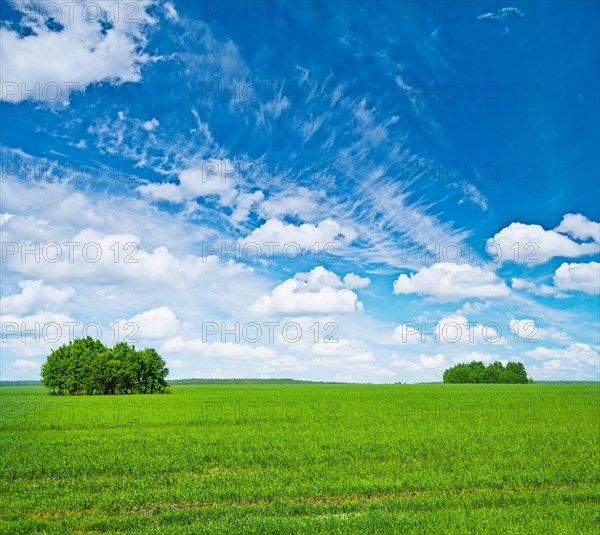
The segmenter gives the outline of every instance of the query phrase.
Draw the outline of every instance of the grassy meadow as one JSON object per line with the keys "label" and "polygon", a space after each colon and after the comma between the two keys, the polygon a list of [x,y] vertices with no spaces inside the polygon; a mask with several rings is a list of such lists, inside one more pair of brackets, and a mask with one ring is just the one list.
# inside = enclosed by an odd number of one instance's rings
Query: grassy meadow
{"label": "grassy meadow", "polygon": [[42,386],[2,387],[0,391],[1,422],[0,533],[258,533],[494,533],[597,534],[600,530],[600,385],[596,384],[464,385],[206,384],[173,386],[168,395],[50,397]]}

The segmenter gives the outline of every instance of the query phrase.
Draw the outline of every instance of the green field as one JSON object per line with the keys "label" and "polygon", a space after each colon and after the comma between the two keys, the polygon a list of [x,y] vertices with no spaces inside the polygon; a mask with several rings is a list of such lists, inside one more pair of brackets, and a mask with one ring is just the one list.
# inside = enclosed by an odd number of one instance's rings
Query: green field
{"label": "green field", "polygon": [[470,385],[210,384],[173,386],[169,395],[78,397],[50,397],[42,387],[1,387],[1,485],[0,528],[3,533],[448,533],[598,533],[600,529],[600,389],[596,384]]}

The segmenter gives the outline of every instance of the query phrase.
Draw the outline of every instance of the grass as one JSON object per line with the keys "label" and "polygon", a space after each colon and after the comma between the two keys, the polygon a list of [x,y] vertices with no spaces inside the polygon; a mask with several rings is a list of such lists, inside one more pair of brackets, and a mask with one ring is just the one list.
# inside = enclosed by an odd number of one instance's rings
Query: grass
{"label": "grass", "polygon": [[0,529],[2,533],[408,533],[598,533],[600,529],[600,385],[596,384],[478,385],[209,384],[172,386],[170,395],[51,398],[42,387],[2,387],[0,391],[1,422]]}

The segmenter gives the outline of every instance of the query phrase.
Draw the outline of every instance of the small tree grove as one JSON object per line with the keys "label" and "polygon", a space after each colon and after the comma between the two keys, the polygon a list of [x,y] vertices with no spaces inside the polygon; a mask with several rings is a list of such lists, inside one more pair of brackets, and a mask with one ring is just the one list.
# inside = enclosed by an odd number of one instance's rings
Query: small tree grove
{"label": "small tree grove", "polygon": [[444,383],[496,383],[515,384],[533,382],[527,377],[527,373],[523,364],[518,362],[507,362],[506,367],[500,362],[495,362],[486,367],[482,362],[473,361],[468,364],[458,364],[446,370],[443,375],[443,379]]}
{"label": "small tree grove", "polygon": [[105,347],[99,340],[89,337],[75,340],[54,350],[47,358],[46,363],[42,365],[41,372],[42,381],[52,394],[65,395],[101,395],[151,393],[164,393],[167,387],[166,378],[169,372],[166,363],[154,349],[150,348],[137,351],[126,343],[118,343],[112,348]]}

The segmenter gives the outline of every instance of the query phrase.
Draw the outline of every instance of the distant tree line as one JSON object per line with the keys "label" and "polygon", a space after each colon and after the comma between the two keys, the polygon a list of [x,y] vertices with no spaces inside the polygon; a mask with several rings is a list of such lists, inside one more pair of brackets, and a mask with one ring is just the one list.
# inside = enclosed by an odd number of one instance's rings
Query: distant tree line
{"label": "distant tree line", "polygon": [[340,382],[314,381],[306,380],[300,380],[288,378],[236,378],[224,379],[202,378],[191,378],[187,379],[176,379],[168,381],[171,385],[180,384],[178,385],[221,384],[344,384]]}
{"label": "distant tree line", "polygon": [[4,381],[0,381],[0,387],[7,386],[40,386],[43,384],[39,381],[31,380],[8,380]]}
{"label": "distant tree line", "polygon": [[75,340],[54,350],[47,358],[46,363],[42,365],[41,372],[42,381],[52,394],[65,395],[101,395],[151,393],[164,393],[167,387],[166,378],[169,372],[165,362],[155,350],[151,348],[136,351],[135,347],[124,343],[118,343],[112,348],[107,347],[98,340],[88,337]]}
{"label": "distant tree line", "polygon": [[446,370],[443,375],[443,379],[444,383],[503,383],[507,384],[524,383],[533,382],[527,377],[527,373],[523,364],[518,362],[507,362],[506,367],[500,362],[495,362],[486,367],[482,362],[473,361],[468,364],[458,364]]}

